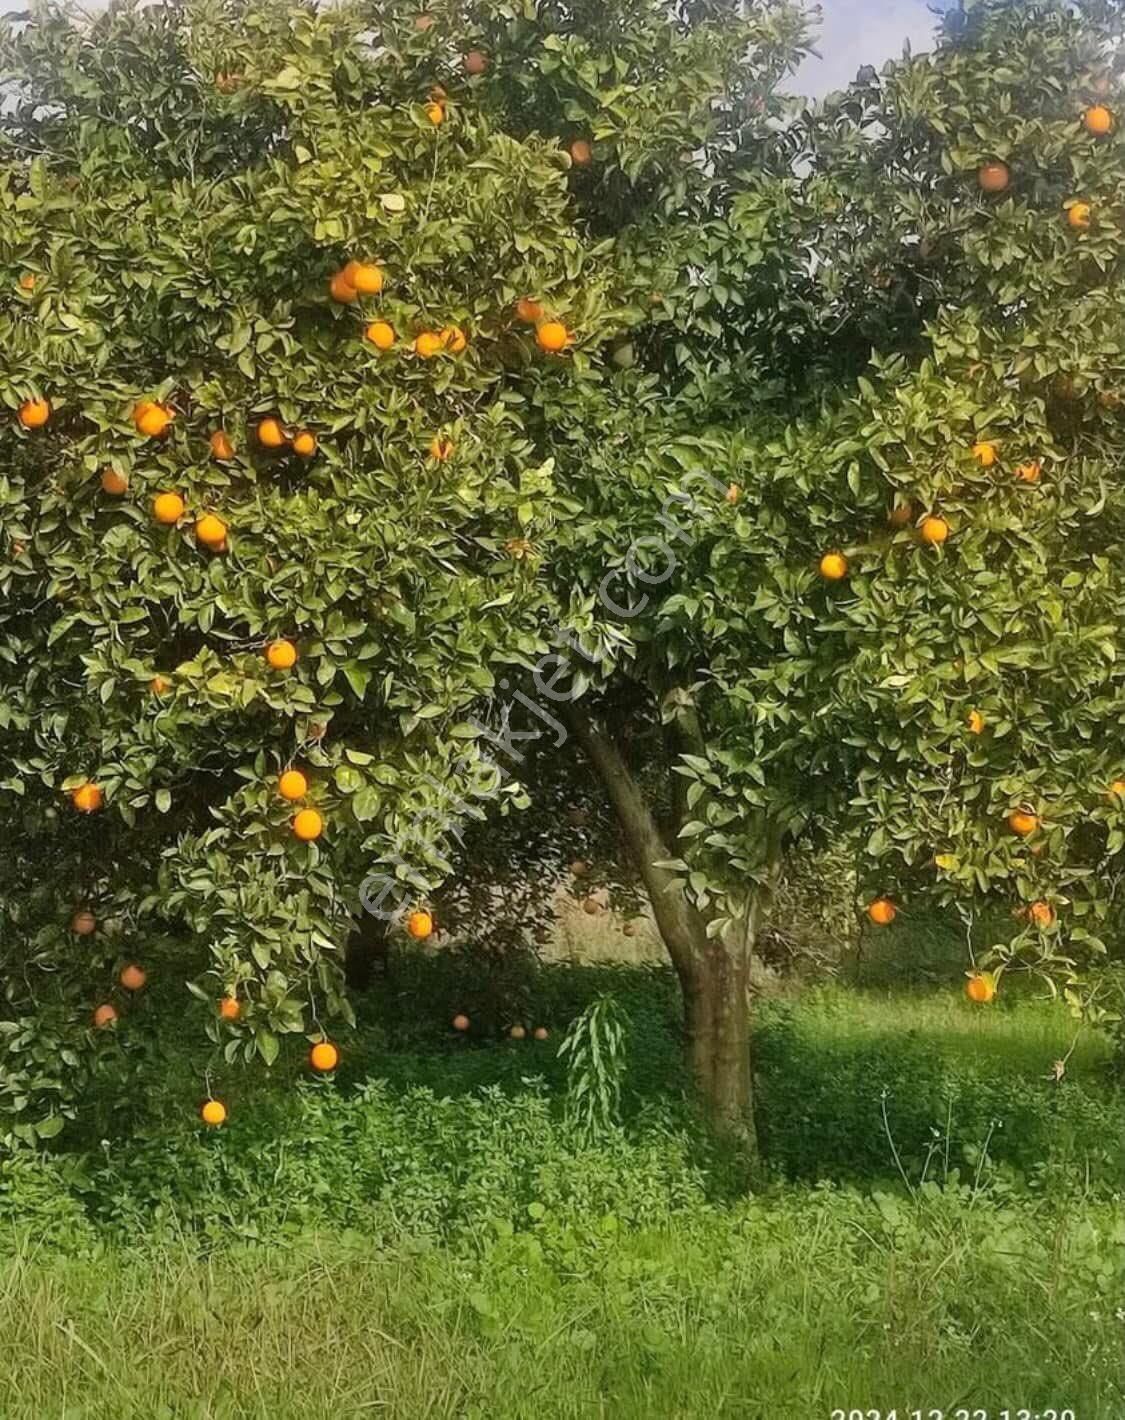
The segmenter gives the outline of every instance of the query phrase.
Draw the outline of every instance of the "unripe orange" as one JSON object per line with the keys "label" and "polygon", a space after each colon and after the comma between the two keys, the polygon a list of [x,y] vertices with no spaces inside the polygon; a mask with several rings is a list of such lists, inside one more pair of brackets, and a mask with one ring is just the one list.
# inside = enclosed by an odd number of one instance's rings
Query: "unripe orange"
{"label": "unripe orange", "polygon": [[219,518],[211,514],[207,514],[197,520],[194,531],[197,540],[205,546],[213,550],[219,550],[225,546],[228,530],[227,525]]}
{"label": "unripe orange", "polygon": [[287,441],[283,427],[278,419],[271,417],[267,417],[259,422],[256,433],[259,442],[263,447],[274,449],[282,447]]}
{"label": "unripe orange", "polygon": [[569,337],[566,326],[558,321],[544,321],[538,327],[536,333],[536,340],[542,350],[549,353],[556,353],[562,351],[568,343]]}
{"label": "unripe orange", "polygon": [[308,790],[308,782],[306,777],[300,770],[290,769],[279,776],[278,787],[281,797],[289,801],[295,801],[304,797]]}
{"label": "unripe orange", "polygon": [[292,447],[295,454],[302,458],[311,458],[316,454],[318,446],[315,435],[310,430],[301,430],[293,437]]}
{"label": "unripe orange", "polygon": [[372,295],[381,293],[384,286],[384,273],[378,265],[358,262],[353,260],[346,265],[342,273],[344,279],[359,295]]}
{"label": "unripe orange", "polygon": [[48,401],[42,398],[35,398],[23,402],[19,407],[17,418],[22,427],[29,430],[39,428],[46,424],[51,414],[51,407]]}
{"label": "unripe orange", "polygon": [[393,327],[387,321],[373,321],[366,327],[365,338],[377,348],[382,351],[388,350],[394,345],[396,337]]}
{"label": "unripe orange", "polygon": [[122,496],[127,490],[129,485],[127,476],[111,467],[105,469],[101,475],[100,484],[103,492],[111,496]]}
{"label": "unripe orange", "polygon": [[95,783],[87,782],[72,791],[71,797],[74,808],[78,811],[84,813],[91,813],[99,810],[103,806],[104,798],[102,789]]}
{"label": "unripe orange", "polygon": [[292,821],[292,831],[301,842],[312,842],[319,838],[323,831],[323,819],[317,811],[312,809],[304,809],[295,815]]}
{"label": "unripe orange", "polygon": [[408,934],[416,940],[424,940],[432,934],[434,925],[432,916],[427,910],[417,909],[409,915],[406,925]]}
{"label": "unripe orange", "polygon": [[213,1099],[209,1099],[201,1107],[200,1114],[204,1123],[212,1127],[217,1127],[223,1125],[227,1118],[227,1110],[223,1102]]}
{"label": "unripe orange", "polygon": [[897,908],[889,898],[881,897],[870,903],[867,909],[867,914],[872,923],[881,926],[891,925],[897,915]]}
{"label": "unripe orange", "polygon": [[819,564],[820,575],[825,579],[831,581],[841,580],[847,576],[849,568],[848,560],[842,553],[832,552],[823,556]]}
{"label": "unripe orange", "polygon": [[295,664],[298,658],[297,648],[290,640],[280,639],[268,644],[265,653],[268,664],[274,669],[283,670],[288,670]]}
{"label": "unripe orange", "polygon": [[153,500],[152,509],[154,519],[159,523],[170,526],[178,522],[185,512],[185,503],[181,496],[171,491],[157,495]]}
{"label": "unripe orange", "polygon": [[339,1050],[332,1042],[322,1041],[313,1045],[309,1054],[309,1061],[312,1068],[318,1071],[327,1072],[335,1069],[339,1062]]}

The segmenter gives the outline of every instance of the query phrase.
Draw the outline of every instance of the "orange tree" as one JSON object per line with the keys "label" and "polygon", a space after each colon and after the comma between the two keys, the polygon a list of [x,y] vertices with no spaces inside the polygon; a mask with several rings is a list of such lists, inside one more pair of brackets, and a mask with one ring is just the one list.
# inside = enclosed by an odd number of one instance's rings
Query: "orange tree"
{"label": "orange tree", "polygon": [[[778,140],[798,163],[722,166],[705,210],[679,235],[679,271],[663,271],[653,315],[633,328],[621,373],[593,388],[548,387],[535,393],[558,473],[581,505],[555,529],[549,569],[561,615],[553,643],[506,709],[558,757],[580,748],[611,804],[682,986],[691,1063],[716,1120],[752,1139],[747,964],[787,850],[802,837],[859,833],[863,911],[880,930],[931,907],[957,907],[966,921],[968,996],[987,1004],[1011,971],[1029,972],[1096,1015],[1104,1010],[1096,974],[1125,845],[1125,750],[1121,741],[1123,492],[1125,312],[1120,293],[1125,156],[1117,119],[1123,95],[1113,62],[1120,6],[985,1],[947,24],[934,53],[868,72]],[[532,784],[541,775],[499,710],[490,728],[503,758],[524,751]],[[994,906],[1003,904],[1012,930],[996,941]]]}
{"label": "orange tree", "polygon": [[514,11],[506,5],[348,5],[326,9],[201,0],[77,15],[48,3],[0,22],[5,101],[0,121],[0,256],[4,473],[0,483],[0,795],[8,841],[0,870],[2,1102],[20,1139],[55,1135],[153,968],[188,979],[216,1048],[271,1063],[287,1034],[321,1040],[331,1019],[350,1016],[339,963],[371,875],[389,874],[408,913],[448,872],[449,814],[501,813],[527,796],[507,765],[484,752],[476,723],[508,667],[533,664],[561,606],[547,556],[562,520],[580,518],[582,487],[568,487],[551,461],[550,406],[578,410],[606,378],[605,350],[646,317],[653,272],[667,264],[676,214],[709,201],[708,152],[769,148],[770,91],[800,38],[800,19],[778,4],[743,20],[721,5],[672,21],[653,3]]}

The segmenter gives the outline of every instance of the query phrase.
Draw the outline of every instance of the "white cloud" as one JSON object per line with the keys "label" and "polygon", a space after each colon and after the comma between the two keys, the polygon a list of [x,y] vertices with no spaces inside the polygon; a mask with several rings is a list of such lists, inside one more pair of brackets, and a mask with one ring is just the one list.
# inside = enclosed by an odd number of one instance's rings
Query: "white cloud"
{"label": "white cloud", "polygon": [[791,87],[798,92],[819,96],[846,85],[863,64],[872,64],[879,68],[886,60],[901,55],[904,40],[909,39],[913,52],[930,50],[938,18],[927,7],[926,0],[820,0],[823,22],[817,34],[816,46],[822,58],[809,58],[801,67]]}

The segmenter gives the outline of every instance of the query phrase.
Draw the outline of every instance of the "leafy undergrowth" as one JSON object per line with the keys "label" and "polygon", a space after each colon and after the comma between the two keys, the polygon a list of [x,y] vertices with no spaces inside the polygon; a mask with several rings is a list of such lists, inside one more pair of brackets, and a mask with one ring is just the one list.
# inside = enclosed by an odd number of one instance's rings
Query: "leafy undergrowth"
{"label": "leafy undergrowth", "polygon": [[670,1223],[629,1226],[602,1202],[579,1223],[530,1205],[518,1230],[504,1218],[482,1217],[475,1239],[457,1247],[381,1246],[354,1231],[234,1244],[204,1258],[194,1247],[98,1248],[77,1258],[23,1246],[0,1262],[0,1412],[7,1420],[262,1417],[278,1420],[370,1413],[393,1417],[630,1417],[727,1415],[753,1420],[829,1415],[834,1408],[981,1407],[1070,1408],[1083,1417],[1110,1416],[1125,1408],[1125,1228],[1118,1205],[1076,1201],[1063,1207],[960,1188],[924,1190],[913,1199],[822,1188],[775,1193],[722,1210],[693,1205]]}

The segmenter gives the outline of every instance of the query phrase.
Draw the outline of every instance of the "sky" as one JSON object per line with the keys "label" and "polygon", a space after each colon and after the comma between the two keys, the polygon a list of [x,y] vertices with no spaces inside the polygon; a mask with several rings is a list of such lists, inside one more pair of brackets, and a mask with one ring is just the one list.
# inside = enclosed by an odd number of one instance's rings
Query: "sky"
{"label": "sky", "polygon": [[887,59],[900,56],[904,39],[909,39],[914,52],[932,49],[932,38],[938,18],[928,7],[927,0],[820,0],[823,17],[817,43],[822,58],[809,58],[799,71],[798,82],[791,86],[796,91],[818,96],[845,86],[862,64],[874,64],[878,69]]}

